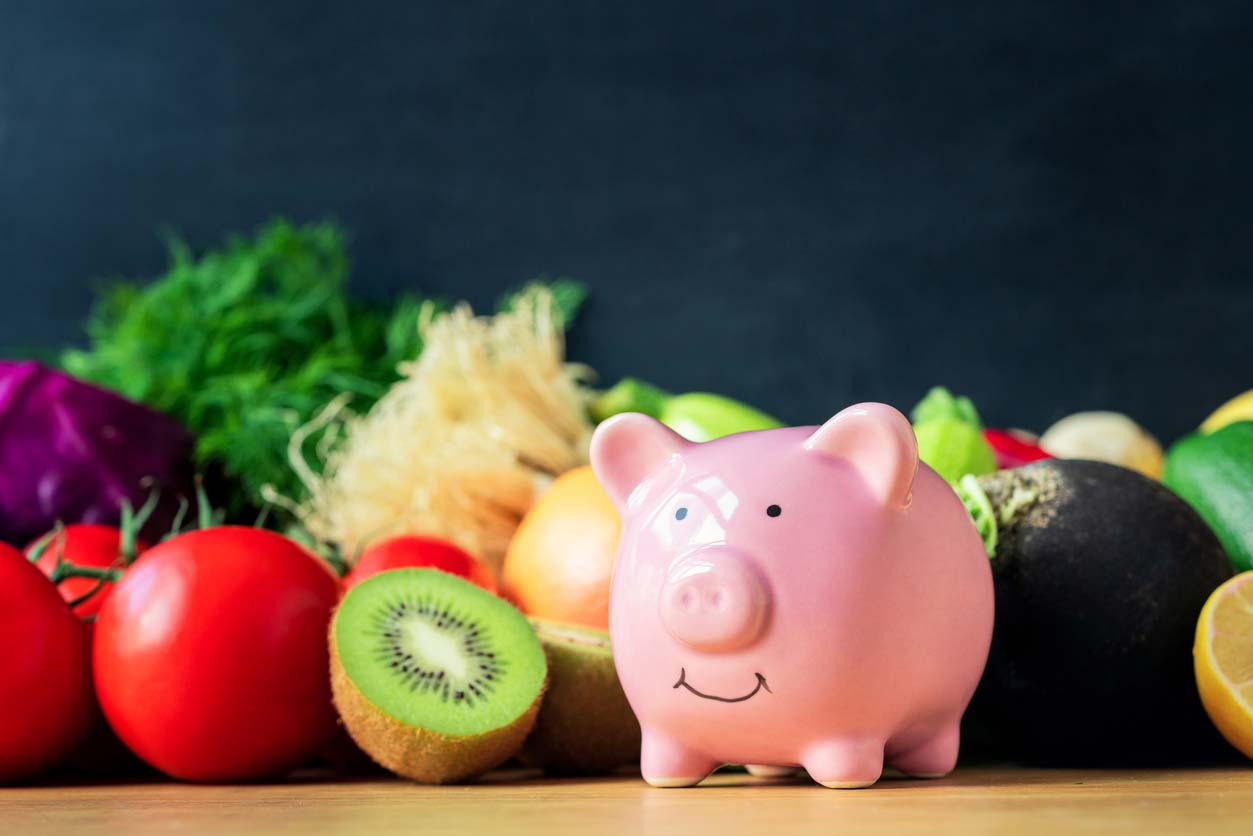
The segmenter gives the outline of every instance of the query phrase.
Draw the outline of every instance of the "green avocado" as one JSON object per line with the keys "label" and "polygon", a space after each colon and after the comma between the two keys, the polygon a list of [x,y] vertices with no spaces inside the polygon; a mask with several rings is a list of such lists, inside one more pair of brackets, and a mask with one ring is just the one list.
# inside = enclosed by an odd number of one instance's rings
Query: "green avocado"
{"label": "green avocado", "polygon": [[1192,434],[1176,442],[1169,450],[1165,461],[1163,482],[1195,509],[1216,534],[1236,571],[1241,572],[1253,569],[1253,421],[1238,421],[1208,435]]}

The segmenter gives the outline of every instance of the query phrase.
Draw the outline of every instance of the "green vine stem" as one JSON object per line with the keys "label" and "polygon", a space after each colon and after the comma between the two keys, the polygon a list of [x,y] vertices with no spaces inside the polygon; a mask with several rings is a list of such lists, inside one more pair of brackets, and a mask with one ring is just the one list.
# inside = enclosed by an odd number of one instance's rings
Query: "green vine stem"
{"label": "green vine stem", "polygon": [[182,529],[190,507],[187,497],[179,496],[179,507],[172,522],[170,531],[163,536],[162,542],[167,541],[183,533]]}
{"label": "green vine stem", "polygon": [[160,491],[153,485],[145,502],[136,513],[125,498],[121,504],[121,519],[119,525],[120,536],[119,555],[123,566],[130,566],[137,557],[137,547],[138,533],[148,521],[159,503]]}
{"label": "green vine stem", "polygon": [[[50,533],[42,537],[31,549],[27,559],[36,564],[51,544],[56,543],[56,560],[52,571],[48,573],[48,580],[56,587],[69,578],[94,578],[97,582],[86,592],[67,602],[68,608],[73,609],[84,603],[100,592],[107,584],[116,583],[122,576],[124,569],[128,564],[123,549],[119,549],[119,554],[113,566],[107,567],[96,567],[80,566],[64,559],[64,534],[65,526],[59,522]],[[123,508],[123,533],[126,529],[128,508]],[[130,524],[134,523],[135,517],[131,515]]]}
{"label": "green vine stem", "polygon": [[27,551],[27,558],[30,563],[37,564],[39,560],[52,542],[58,537],[63,528],[59,522],[53,529],[34,543]]}
{"label": "green vine stem", "polygon": [[69,562],[61,560],[49,576],[49,580],[55,584],[59,584],[65,580],[72,578],[93,578],[99,580],[103,583],[114,583],[122,578],[122,570],[111,568],[77,566]]}

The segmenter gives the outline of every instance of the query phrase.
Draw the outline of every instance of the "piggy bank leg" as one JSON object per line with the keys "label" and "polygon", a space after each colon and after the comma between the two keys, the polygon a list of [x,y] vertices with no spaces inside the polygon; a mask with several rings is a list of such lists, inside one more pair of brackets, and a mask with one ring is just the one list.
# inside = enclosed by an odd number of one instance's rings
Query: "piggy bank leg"
{"label": "piggy bank leg", "polygon": [[894,753],[889,756],[889,761],[893,767],[906,774],[914,777],[933,778],[942,777],[952,771],[957,762],[960,736],[959,725],[955,722],[942,728],[939,732],[907,750],[898,754]]}
{"label": "piggy bank leg", "polygon": [[883,772],[884,744],[882,740],[841,739],[823,743],[811,748],[803,757],[803,766],[815,781],[829,788],[853,789],[867,787],[877,782]]}
{"label": "piggy bank leg", "polygon": [[669,788],[694,786],[716,769],[719,763],[663,735],[645,730],[643,734],[640,765],[643,778],[652,786]]}

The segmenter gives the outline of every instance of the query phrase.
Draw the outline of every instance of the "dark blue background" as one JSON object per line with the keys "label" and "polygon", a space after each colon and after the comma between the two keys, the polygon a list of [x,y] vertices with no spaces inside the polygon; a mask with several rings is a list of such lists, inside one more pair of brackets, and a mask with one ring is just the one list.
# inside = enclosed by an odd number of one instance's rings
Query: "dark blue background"
{"label": "dark blue background", "polygon": [[355,233],[356,289],[376,298],[403,287],[490,302],[504,288],[541,272],[581,278],[594,294],[570,348],[610,380],[631,373],[675,389],[704,388],[738,395],[795,422],[816,422],[853,399],[883,399],[906,408],[936,381],[973,395],[990,422],[1039,428],[1081,407],[1125,410],[1168,439],[1193,427],[1216,403],[1253,384],[1250,197],[1253,193],[1253,7],[1246,3],[1024,4],[613,2],[308,3],[294,0],[70,3],[0,0],[0,267],[8,297],[0,307],[0,346],[49,347],[78,339],[92,280],[113,274],[154,275],[165,261],[158,231],[173,227],[201,247],[277,214],[338,218]]}

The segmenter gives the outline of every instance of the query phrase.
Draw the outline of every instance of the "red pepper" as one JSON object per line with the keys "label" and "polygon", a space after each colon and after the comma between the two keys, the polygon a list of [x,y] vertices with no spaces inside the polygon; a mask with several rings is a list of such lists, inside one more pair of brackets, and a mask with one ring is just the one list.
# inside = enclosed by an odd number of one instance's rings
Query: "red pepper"
{"label": "red pepper", "polygon": [[1035,461],[1052,457],[1024,434],[1011,431],[992,429],[984,429],[983,434],[985,439],[993,449],[998,469],[1007,469],[1017,467]]}

